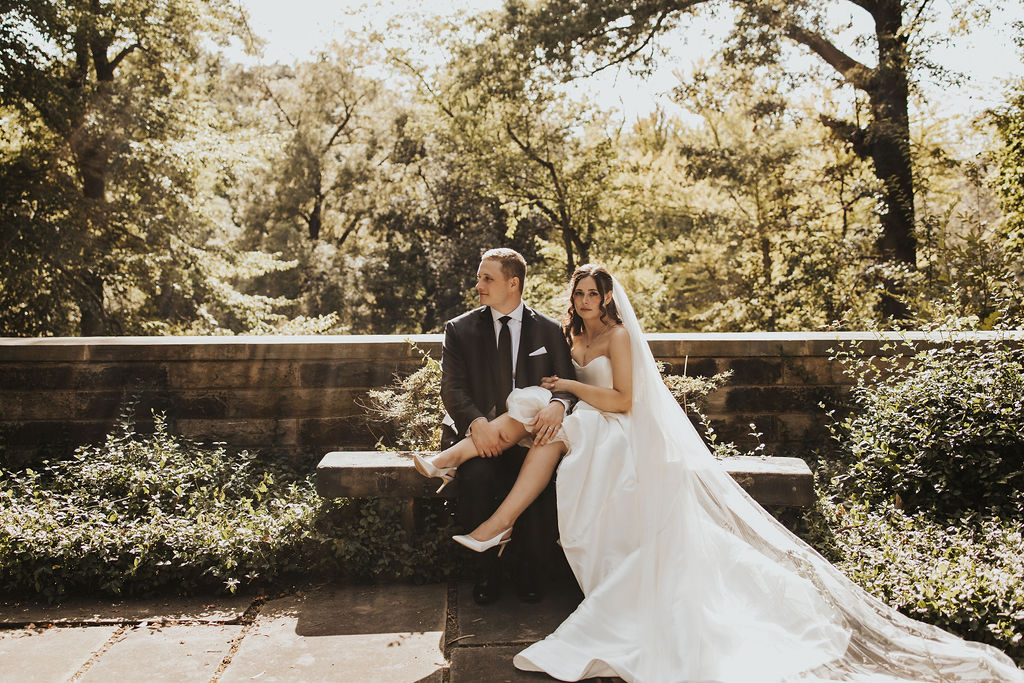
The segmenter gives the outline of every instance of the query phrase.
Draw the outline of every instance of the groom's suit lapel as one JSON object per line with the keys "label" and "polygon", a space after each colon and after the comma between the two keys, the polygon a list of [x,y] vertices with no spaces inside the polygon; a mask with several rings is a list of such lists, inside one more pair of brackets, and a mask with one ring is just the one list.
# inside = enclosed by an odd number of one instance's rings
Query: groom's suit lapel
{"label": "groom's suit lapel", "polygon": [[538,383],[539,378],[528,378],[528,370],[529,366],[528,357],[534,346],[533,334],[534,326],[534,312],[524,305],[519,345],[516,363],[517,371],[515,381],[515,387],[524,387]]}
{"label": "groom's suit lapel", "polygon": [[499,384],[497,373],[497,342],[494,329],[494,323],[490,307],[484,306],[477,317],[477,337],[479,341],[479,363],[478,370],[484,378],[488,396],[487,397],[488,405],[480,408],[488,411],[495,403],[495,393]]}

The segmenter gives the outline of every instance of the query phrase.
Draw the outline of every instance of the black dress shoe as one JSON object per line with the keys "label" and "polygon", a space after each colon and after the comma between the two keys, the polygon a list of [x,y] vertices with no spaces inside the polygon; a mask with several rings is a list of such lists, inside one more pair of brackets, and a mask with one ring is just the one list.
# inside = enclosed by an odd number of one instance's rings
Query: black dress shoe
{"label": "black dress shoe", "polygon": [[501,581],[494,577],[489,577],[473,586],[473,598],[476,603],[480,605],[485,605],[493,603],[499,599],[501,592]]}
{"label": "black dress shoe", "polygon": [[542,600],[543,594],[541,587],[540,582],[534,572],[521,572],[517,577],[516,586],[516,593],[520,601],[528,603],[537,603]]}

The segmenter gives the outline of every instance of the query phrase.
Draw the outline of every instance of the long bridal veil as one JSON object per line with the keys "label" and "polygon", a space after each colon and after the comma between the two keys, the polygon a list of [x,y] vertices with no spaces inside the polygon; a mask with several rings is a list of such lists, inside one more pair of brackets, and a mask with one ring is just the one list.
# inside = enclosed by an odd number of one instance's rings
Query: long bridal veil
{"label": "long bridal veil", "polygon": [[989,646],[960,639],[940,629],[906,617],[862,590],[750,498],[716,461],[664,383],[628,298],[616,279],[612,296],[631,340],[633,380],[630,444],[637,461],[637,495],[643,527],[637,610],[644,617],[639,638],[643,650],[660,653],[649,671],[638,670],[637,680],[691,679],[740,681],[811,680],[1024,681],[1024,675],[1005,654]]}

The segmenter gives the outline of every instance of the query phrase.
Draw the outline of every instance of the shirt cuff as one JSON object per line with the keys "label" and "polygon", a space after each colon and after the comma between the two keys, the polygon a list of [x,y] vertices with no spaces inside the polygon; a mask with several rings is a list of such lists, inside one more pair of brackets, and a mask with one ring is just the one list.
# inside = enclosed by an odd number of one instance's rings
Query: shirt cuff
{"label": "shirt cuff", "polygon": [[565,410],[567,414],[569,410],[569,404],[567,400],[557,397],[552,397],[551,401],[556,401],[561,403]]}

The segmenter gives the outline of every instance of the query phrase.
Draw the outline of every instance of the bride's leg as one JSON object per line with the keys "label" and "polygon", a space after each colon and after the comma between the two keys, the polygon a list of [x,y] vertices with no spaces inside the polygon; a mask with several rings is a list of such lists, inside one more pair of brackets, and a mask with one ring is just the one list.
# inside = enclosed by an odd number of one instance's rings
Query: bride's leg
{"label": "bride's leg", "polygon": [[[444,451],[430,461],[433,465],[440,468],[455,467],[472,458],[477,456],[476,447],[470,437],[466,437]],[[498,426],[507,438],[503,439],[501,445],[503,451],[516,443],[528,433],[523,424],[509,416],[506,412],[495,419],[492,423]]]}
{"label": "bride's leg", "polygon": [[546,488],[562,455],[567,451],[563,442],[553,442],[544,446],[531,448],[525,458],[515,483],[509,493],[492,516],[471,532],[470,536],[478,540],[487,540],[512,527],[517,519],[526,509]]}

